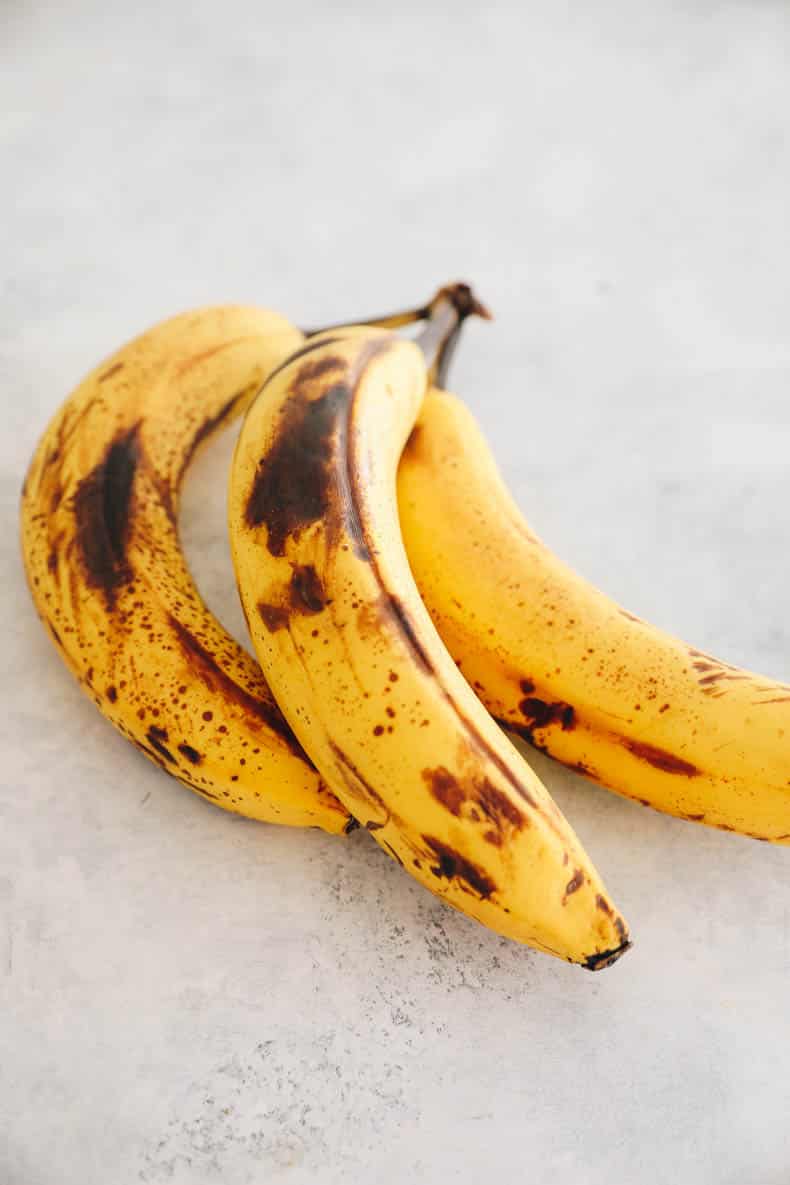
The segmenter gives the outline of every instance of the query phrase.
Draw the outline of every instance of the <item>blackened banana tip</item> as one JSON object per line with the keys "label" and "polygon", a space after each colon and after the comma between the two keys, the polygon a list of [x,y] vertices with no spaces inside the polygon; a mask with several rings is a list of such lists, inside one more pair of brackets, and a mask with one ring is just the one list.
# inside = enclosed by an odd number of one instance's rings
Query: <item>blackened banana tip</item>
{"label": "blackened banana tip", "polygon": [[634,945],[630,939],[625,939],[621,944],[616,947],[596,953],[587,957],[583,965],[585,969],[592,971],[596,971],[604,969],[610,966],[614,963]]}

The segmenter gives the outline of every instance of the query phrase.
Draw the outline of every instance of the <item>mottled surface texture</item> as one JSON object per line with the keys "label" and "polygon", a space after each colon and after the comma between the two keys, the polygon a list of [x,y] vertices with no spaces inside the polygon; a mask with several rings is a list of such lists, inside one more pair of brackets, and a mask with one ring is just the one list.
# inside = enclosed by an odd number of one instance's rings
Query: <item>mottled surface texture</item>
{"label": "mottled surface texture", "polygon": [[[23,469],[39,433],[64,393],[104,354],[154,320],[191,305],[228,299],[272,304],[308,325],[425,300],[438,282],[469,277],[498,319],[468,326],[454,371],[533,526],[582,571],[633,610],[723,659],[789,678],[790,490],[789,10],[783,3],[550,5],[404,5],[387,13],[356,3],[333,21],[330,5],[186,4],[11,3],[0,13],[1,305],[0,348],[4,647],[0,851],[0,1181],[5,1185],[222,1185],[517,1181],[546,1178],[558,1185],[785,1185],[790,1162],[787,986],[790,973],[790,852],[665,818],[594,788],[539,756],[535,762],[597,863],[634,930],[634,952],[595,977],[497,940],[432,899],[359,831],[346,840],[268,828],[226,816],[166,778],[108,726],[70,678],[31,609],[17,555],[16,510]],[[198,460],[183,503],[188,550],[201,588],[227,624],[243,637],[223,528],[228,439]]]}

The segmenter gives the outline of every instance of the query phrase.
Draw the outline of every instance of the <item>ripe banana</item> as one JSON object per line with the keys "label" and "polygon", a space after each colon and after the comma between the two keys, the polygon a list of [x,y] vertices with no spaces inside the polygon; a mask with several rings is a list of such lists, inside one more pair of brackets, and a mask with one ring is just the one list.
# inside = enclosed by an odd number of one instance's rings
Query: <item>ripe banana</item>
{"label": "ripe banana", "polygon": [[[595,968],[612,963],[629,945],[627,930],[582,847],[546,790],[484,710],[443,646],[414,585],[400,533],[395,486],[397,461],[424,399],[428,374],[421,348],[384,331],[359,328],[334,330],[316,337],[273,374],[246,415],[232,465],[229,499],[231,545],[242,602],[263,671],[287,719],[329,786],[389,854],[436,894],[496,931],[554,955]],[[474,305],[460,287],[438,300],[424,346],[427,353]]]}
{"label": "ripe banana", "polygon": [[181,553],[176,522],[180,482],[197,447],[250,401],[269,373],[304,342],[303,335],[279,315],[250,307],[207,308],[175,317],[129,343],[90,374],[60,409],[41,440],[26,477],[21,506],[22,545],[27,575],[37,609],[66,662],[98,707],[144,754],[189,787],[221,806],[261,820],[343,831],[350,815],[322,783],[277,707],[254,659],[232,640],[203,604]]}
{"label": "ripe banana", "polygon": [[790,686],[740,670],[659,631],[618,606],[561,562],[533,533],[509,496],[472,414],[453,396],[433,389],[403,453],[398,476],[399,514],[415,580],[449,651],[493,715],[538,748],[603,785],[666,813],[778,843],[790,843]]}

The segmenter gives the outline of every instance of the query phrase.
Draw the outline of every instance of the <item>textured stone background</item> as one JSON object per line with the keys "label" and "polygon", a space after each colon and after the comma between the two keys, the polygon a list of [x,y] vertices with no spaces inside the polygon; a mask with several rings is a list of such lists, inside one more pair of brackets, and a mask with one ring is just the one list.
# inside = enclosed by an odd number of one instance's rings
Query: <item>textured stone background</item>
{"label": "textured stone background", "polygon": [[[498,314],[493,326],[470,326],[456,365],[456,383],[483,422],[523,510],[559,553],[635,611],[725,657],[787,679],[790,669],[787,619],[790,419],[790,8],[767,0],[584,4],[342,5],[182,0],[167,4],[5,0],[0,11],[2,526],[4,707],[0,855],[0,1180],[3,1185],[211,1185],[550,1181],[557,1185],[785,1185],[790,1161],[787,986],[790,969],[790,853],[670,820],[609,795],[538,758],[535,763],[588,846],[634,929],[636,949],[612,970],[594,977],[501,941],[441,906],[358,833],[347,841],[256,826],[224,815],[162,776],[107,726],[71,681],[32,613],[18,559],[16,504],[24,465],[51,412],[85,371],[126,337],[180,308],[227,299],[272,304],[305,324],[409,304],[459,274],[473,280]],[[241,633],[222,520],[228,439],[198,460],[183,512],[189,553],[210,604]]]}

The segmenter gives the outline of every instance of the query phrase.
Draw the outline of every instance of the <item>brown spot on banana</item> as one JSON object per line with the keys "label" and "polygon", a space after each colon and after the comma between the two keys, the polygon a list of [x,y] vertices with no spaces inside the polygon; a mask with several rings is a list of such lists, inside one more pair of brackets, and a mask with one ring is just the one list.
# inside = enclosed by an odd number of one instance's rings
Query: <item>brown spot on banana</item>
{"label": "brown spot on banana", "polygon": [[288,627],[292,615],[312,616],[321,613],[328,603],[321,580],[313,565],[296,565],[293,569],[292,576],[281,603],[260,602],[257,607],[260,618],[269,632],[275,632]]}
{"label": "brown spot on banana", "polygon": [[667,773],[690,778],[699,776],[701,772],[695,765],[662,748],[644,742],[623,738],[621,742],[624,747],[635,756],[657,769]]}
{"label": "brown spot on banana", "polygon": [[312,615],[320,613],[327,606],[327,599],[322,583],[314,565],[296,565],[293,571],[290,587],[290,601],[294,610],[303,614]]}
{"label": "brown spot on banana", "polygon": [[[334,440],[345,417],[344,413],[351,395],[348,385],[340,383],[331,387],[319,398],[311,400],[298,389],[284,407],[279,426],[277,439],[256,471],[245,509],[245,522],[249,528],[266,527],[268,551],[275,556],[284,556],[286,541],[290,538],[298,539],[302,531],[314,523],[327,518],[331,503],[341,497],[334,485],[331,465],[334,449]],[[297,482],[293,480],[293,473],[303,473],[303,479]]]}
{"label": "brown spot on banana", "polygon": [[98,377],[97,382],[100,384],[110,379],[120,372],[124,367],[124,362],[119,361]]}
{"label": "brown spot on banana", "polygon": [[585,880],[583,870],[577,867],[566,886],[562,901],[564,906],[567,902],[567,898],[571,895],[579,890],[583,885]]}
{"label": "brown spot on banana", "polygon": [[131,580],[132,575],[125,552],[129,526],[132,489],[139,458],[138,437],[139,423],[117,438],[108,448],[104,458],[78,485],[73,498],[76,537],[86,582],[103,593],[108,609],[113,610],[118,589]]}
{"label": "brown spot on banana", "polygon": [[483,899],[489,899],[497,890],[495,883],[480,867],[438,839],[429,835],[423,835],[422,840],[427,846],[432,856],[437,862],[429,869],[437,879],[456,880],[460,887],[473,893]]}
{"label": "brown spot on banana", "polygon": [[148,742],[154,750],[169,763],[176,764],[176,759],[164,743],[169,740],[167,730],[161,728],[152,724],[146,735]]}
{"label": "brown spot on banana", "polygon": [[[528,696],[519,703],[519,709],[528,721],[526,727],[531,730],[542,729],[558,723],[564,731],[571,731],[575,725],[575,710],[570,704],[560,701],[550,703],[533,696]],[[530,681],[524,681],[528,686]]]}
{"label": "brown spot on banana", "polygon": [[469,807],[468,815],[484,823],[487,828],[483,838],[495,846],[501,846],[508,828],[522,830],[529,822],[509,798],[487,778],[459,778],[444,766],[424,770],[422,775],[434,798],[456,817],[461,817],[464,805]]}
{"label": "brown spot on banana", "polygon": [[257,607],[258,613],[266,628],[271,633],[277,632],[278,630],[287,628],[290,620],[290,611],[286,606],[260,602]]}

